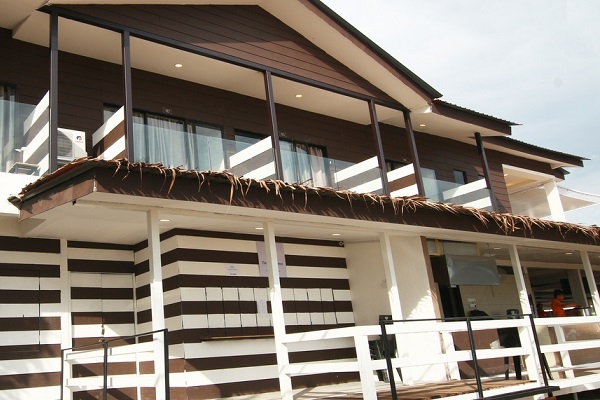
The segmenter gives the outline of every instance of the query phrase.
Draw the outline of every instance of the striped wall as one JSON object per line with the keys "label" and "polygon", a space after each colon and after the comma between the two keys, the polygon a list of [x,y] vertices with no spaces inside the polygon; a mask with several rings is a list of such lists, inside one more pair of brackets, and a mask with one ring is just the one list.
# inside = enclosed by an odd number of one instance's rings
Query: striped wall
{"label": "striped wall", "polygon": [[[173,397],[202,399],[273,390],[278,390],[277,370],[268,294],[268,279],[260,269],[257,245],[263,238],[259,235],[237,235],[203,231],[173,230],[161,236],[161,244],[166,325],[170,332],[171,384]],[[286,267],[281,279],[287,332],[294,332],[354,325],[344,247],[334,241],[311,241],[283,238],[276,239],[283,251]],[[143,331],[151,330],[148,250],[143,243],[135,253],[138,330]],[[327,349],[302,346],[291,349],[290,357],[292,361],[355,357],[353,343],[340,340]],[[329,382],[337,382],[354,379],[353,375],[335,374],[294,379],[294,384],[299,386]]]}
{"label": "striped wall", "polygon": [[[68,241],[68,264],[70,287],[71,330],[72,346],[97,344],[99,349],[101,341],[110,341],[136,334],[134,306],[134,267],[132,246]],[[70,378],[85,378],[102,376],[103,368],[101,361],[97,359],[79,359],[72,363]],[[126,376],[135,377],[137,368],[134,354],[128,354],[116,361],[109,363],[109,375],[113,376],[113,381],[117,381],[118,376]],[[136,399],[137,395],[136,383],[135,379],[127,379],[128,383],[109,390],[109,398],[118,399],[125,398]],[[82,386],[89,390],[74,391],[73,400],[96,398],[101,392],[95,387]],[[133,343],[133,340],[111,342],[111,347]],[[73,386],[81,381],[73,380]]]}
{"label": "striped wall", "polygon": [[52,399],[59,397],[61,333],[60,274],[60,244],[59,240],[33,239],[25,239],[2,236],[0,240],[0,398],[4,400]]}

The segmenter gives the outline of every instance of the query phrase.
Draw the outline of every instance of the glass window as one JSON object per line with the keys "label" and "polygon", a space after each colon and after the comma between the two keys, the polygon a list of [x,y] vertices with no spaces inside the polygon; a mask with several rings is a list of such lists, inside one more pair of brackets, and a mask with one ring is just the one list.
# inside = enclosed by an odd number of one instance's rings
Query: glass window
{"label": "glass window", "polygon": [[[303,143],[280,139],[280,144],[283,172],[283,179],[285,182],[302,184],[302,185],[324,187],[331,186],[329,175],[328,161],[325,157],[325,148],[311,144]],[[247,146],[254,144],[267,137],[249,132],[238,131],[235,136],[236,142],[242,143]]]}
{"label": "glass window", "polygon": [[455,170],[453,171],[454,175],[454,182],[459,184],[463,185],[467,183],[467,179],[466,172],[464,171],[459,170]]}
{"label": "glass window", "polygon": [[[225,170],[224,159],[224,152],[221,128],[193,121],[188,121],[182,118],[134,110],[134,159],[148,164],[161,163],[168,167],[178,167],[200,171],[209,170]],[[110,106],[104,106],[104,117],[105,121],[118,110],[118,107]]]}
{"label": "glass window", "polygon": [[[16,130],[15,132],[16,104],[16,92],[15,88],[9,85],[0,84],[0,142],[3,150],[0,153],[0,170],[4,172],[9,170],[15,162],[15,151],[16,145],[15,140]],[[18,143],[19,147],[22,144]]]}

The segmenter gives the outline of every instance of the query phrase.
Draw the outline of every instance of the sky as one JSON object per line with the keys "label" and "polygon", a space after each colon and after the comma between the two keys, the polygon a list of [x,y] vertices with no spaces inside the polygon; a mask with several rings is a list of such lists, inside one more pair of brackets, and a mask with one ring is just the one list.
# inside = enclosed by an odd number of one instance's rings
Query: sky
{"label": "sky", "polygon": [[[521,124],[512,128],[512,138],[532,144],[587,158],[583,168],[570,168],[566,180],[558,184],[570,189],[600,195],[600,102],[597,95],[600,90],[600,0],[510,0],[494,1],[472,0],[321,0],[329,7],[442,94],[443,100],[487,114]],[[566,213],[568,222],[600,226],[600,205]]]}

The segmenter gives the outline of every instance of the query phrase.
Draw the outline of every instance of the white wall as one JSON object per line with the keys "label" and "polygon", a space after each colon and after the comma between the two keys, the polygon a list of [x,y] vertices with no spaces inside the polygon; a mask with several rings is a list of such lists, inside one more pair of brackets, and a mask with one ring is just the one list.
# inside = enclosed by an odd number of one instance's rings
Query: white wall
{"label": "white wall", "polygon": [[0,214],[4,213],[13,214],[18,214],[19,210],[7,200],[11,195],[15,195],[21,192],[21,189],[28,184],[40,178],[36,176],[7,173],[0,173]]}
{"label": "white wall", "polygon": [[383,265],[379,242],[358,243],[345,243],[347,257],[346,259],[349,278],[354,318],[356,325],[371,325],[378,324],[378,316],[391,314],[387,290],[387,285]]}
{"label": "white wall", "polygon": [[469,305],[468,298],[475,299],[476,309],[484,311],[490,315],[506,315],[506,310],[511,309],[520,309],[519,295],[517,289],[514,275],[500,274],[500,285],[460,286],[461,295],[463,302],[463,306],[467,317],[472,309]]}

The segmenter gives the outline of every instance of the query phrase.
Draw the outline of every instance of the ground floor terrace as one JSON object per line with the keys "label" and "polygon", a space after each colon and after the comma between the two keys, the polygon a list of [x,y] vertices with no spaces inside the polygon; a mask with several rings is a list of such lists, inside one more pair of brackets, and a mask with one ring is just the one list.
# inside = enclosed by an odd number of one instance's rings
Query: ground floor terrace
{"label": "ground floor terrace", "polygon": [[[2,344],[0,378],[3,399],[102,398],[104,385],[109,399],[202,399],[241,396],[258,399],[276,391],[276,398],[318,398],[318,389],[353,381],[350,391],[338,395],[371,399],[392,394],[386,379],[411,394],[422,385],[471,383],[470,390],[439,389],[452,398],[469,399],[508,396],[516,391],[560,394],[600,388],[598,316],[590,315],[600,308],[595,275],[599,267],[598,230],[484,212],[414,199],[391,200],[387,198],[287,185],[280,182],[241,180],[229,174],[176,171],[117,161],[80,160],[28,186],[14,202],[20,209],[19,217],[4,211],[1,227],[0,299]],[[562,318],[532,318],[533,304],[548,306],[550,290],[555,287],[564,287],[582,315]],[[440,273],[439,258],[459,260],[494,260],[493,266],[476,275],[477,264],[468,264],[466,278],[479,277],[474,281],[454,282]],[[485,387],[489,380],[505,382],[500,386]],[[486,314],[467,320],[475,309]],[[523,365],[520,378],[514,360]]]}

